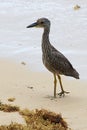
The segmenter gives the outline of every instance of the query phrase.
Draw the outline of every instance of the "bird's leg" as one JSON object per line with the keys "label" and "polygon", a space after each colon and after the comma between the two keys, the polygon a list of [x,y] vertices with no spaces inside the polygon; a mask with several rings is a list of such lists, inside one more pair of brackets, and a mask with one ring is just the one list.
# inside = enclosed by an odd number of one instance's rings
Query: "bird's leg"
{"label": "bird's leg", "polygon": [[56,74],[54,74],[54,98],[56,98],[56,85],[57,83]]}
{"label": "bird's leg", "polygon": [[64,91],[61,79],[60,75],[58,75],[59,83],[60,83],[61,91],[62,92],[58,93],[59,96],[63,96],[61,95],[65,96],[65,92],[67,95],[69,92]]}

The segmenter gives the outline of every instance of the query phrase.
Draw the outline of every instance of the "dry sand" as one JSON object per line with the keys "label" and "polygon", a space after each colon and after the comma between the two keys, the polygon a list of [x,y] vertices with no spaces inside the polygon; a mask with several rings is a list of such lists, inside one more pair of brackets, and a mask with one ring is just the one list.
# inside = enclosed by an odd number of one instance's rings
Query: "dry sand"
{"label": "dry sand", "polygon": [[[62,76],[64,86],[65,90],[70,91],[70,94],[65,96],[66,97],[59,98],[58,95],[56,99],[53,99],[53,76],[51,73],[47,72],[33,72],[25,65],[20,63],[16,63],[12,61],[4,59],[0,59],[0,98],[1,102],[5,103],[9,103],[7,99],[12,97],[17,99],[12,103],[11,104],[20,106],[22,108],[27,108],[31,110],[36,108],[40,109],[42,108],[53,111],[57,113],[61,113],[64,118],[65,118],[69,125],[69,127],[73,128],[73,130],[87,130],[87,86],[87,81],[83,80],[75,80],[75,79]],[[20,115],[17,114],[19,113],[8,113],[0,112],[0,124],[9,124],[11,121],[20,123],[24,123],[24,121]]]}

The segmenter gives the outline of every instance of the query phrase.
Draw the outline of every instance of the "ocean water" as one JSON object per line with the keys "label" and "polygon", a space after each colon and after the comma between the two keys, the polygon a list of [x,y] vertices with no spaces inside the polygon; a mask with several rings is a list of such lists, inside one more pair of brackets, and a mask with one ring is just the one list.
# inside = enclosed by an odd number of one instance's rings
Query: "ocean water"
{"label": "ocean water", "polygon": [[[43,65],[42,62],[41,42],[41,38],[43,31],[43,29],[31,28],[33,29],[27,29],[26,26],[32,23],[38,19],[38,18],[45,17],[51,20],[51,24],[50,39],[51,43],[69,59],[73,65],[78,71],[80,74],[81,79],[87,79],[87,74],[86,76],[87,68],[87,1],[85,0],[70,0],[72,1],[66,0],[53,0],[55,1],[49,0],[50,1],[44,0],[20,0],[0,0],[0,57],[3,58],[10,58],[16,60],[17,62],[21,62],[24,61],[28,65],[31,70],[36,71],[47,71]],[[77,10],[72,9],[74,8],[73,7],[78,4],[81,8]]]}

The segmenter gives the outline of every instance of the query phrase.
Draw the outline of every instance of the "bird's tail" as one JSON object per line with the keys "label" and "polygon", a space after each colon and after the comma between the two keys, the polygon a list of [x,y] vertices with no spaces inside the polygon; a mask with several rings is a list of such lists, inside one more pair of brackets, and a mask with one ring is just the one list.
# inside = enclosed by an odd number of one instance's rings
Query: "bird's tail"
{"label": "bird's tail", "polygon": [[74,68],[72,75],[74,78],[79,79],[79,74]]}

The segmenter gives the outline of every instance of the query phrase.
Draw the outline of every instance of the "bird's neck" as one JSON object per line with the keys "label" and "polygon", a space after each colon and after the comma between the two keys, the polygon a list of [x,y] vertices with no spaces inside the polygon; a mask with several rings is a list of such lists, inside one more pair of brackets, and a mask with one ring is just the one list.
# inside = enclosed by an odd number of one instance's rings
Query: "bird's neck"
{"label": "bird's neck", "polygon": [[48,42],[49,42],[49,38],[50,28],[46,28],[48,27],[44,28],[43,36],[42,39],[42,43],[45,39],[45,42],[43,43]]}
{"label": "bird's neck", "polygon": [[44,53],[46,52],[43,52],[43,51],[48,50],[50,49],[49,45],[50,46],[49,36],[50,30],[50,28],[44,28],[43,37],[42,35],[42,52]]}

